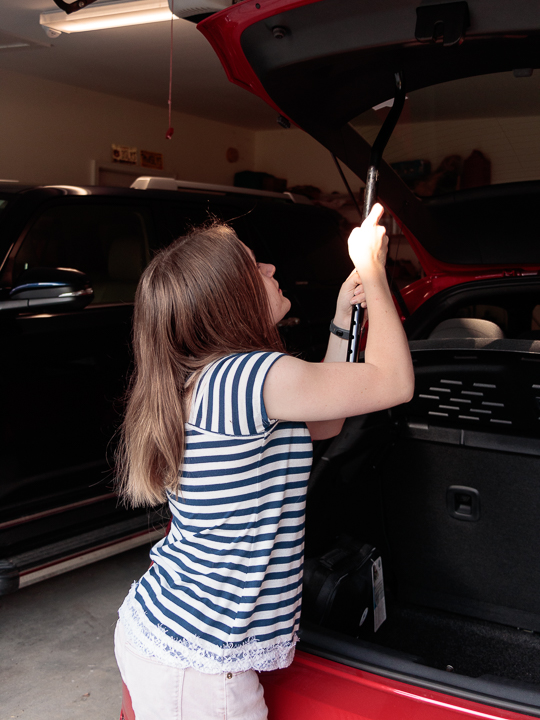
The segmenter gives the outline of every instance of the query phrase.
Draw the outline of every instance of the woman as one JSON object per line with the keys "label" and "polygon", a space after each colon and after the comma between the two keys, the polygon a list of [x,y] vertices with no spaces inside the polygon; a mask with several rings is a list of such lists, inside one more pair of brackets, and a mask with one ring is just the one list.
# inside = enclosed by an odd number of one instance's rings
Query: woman
{"label": "woman", "polygon": [[378,204],[364,223],[351,234],[348,245],[355,268],[340,290],[332,328],[348,328],[353,304],[369,306],[370,328],[363,365],[345,363],[347,341],[331,333],[324,363],[308,363],[285,354],[276,326],[291,306],[277,285],[274,266],[258,262],[229,227],[217,224],[191,232],[157,255],[142,275],[135,302],[134,331],[135,368],[123,430],[120,491],[131,504],[156,504],[168,498],[172,516],[171,532],[151,550],[152,566],[132,589],[120,609],[114,646],[120,670],[129,690],[137,720],[194,720],[219,719],[262,720],[268,716],[256,671],[285,667],[292,663],[301,602],[305,492],[311,464],[311,440],[331,437],[340,431],[344,418],[409,401],[414,382],[407,342],[387,285],[384,267],[388,245],[384,228],[378,225],[383,208]]}

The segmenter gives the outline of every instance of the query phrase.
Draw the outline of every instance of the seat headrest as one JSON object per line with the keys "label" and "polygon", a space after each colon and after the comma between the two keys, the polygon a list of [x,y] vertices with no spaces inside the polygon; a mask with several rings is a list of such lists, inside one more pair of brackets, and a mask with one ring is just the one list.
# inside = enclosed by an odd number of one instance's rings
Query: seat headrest
{"label": "seat headrest", "polygon": [[457,339],[462,338],[504,339],[505,336],[501,328],[493,322],[487,320],[472,318],[452,318],[442,322],[434,329],[430,335],[430,339],[445,338]]}

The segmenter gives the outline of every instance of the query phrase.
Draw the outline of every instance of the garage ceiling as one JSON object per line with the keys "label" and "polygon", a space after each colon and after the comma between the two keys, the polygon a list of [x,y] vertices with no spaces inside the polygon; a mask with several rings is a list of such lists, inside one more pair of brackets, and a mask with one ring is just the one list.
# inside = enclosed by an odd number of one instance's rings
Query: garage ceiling
{"label": "garage ceiling", "polygon": [[[146,25],[81,33],[63,34],[53,40],[47,37],[39,22],[40,13],[59,10],[52,0],[0,0],[0,68],[34,76],[167,108],[169,76],[170,24],[165,22]],[[276,128],[276,113],[261,100],[229,82],[221,65],[209,44],[190,21],[180,20],[174,22],[173,76],[173,110],[254,129]],[[30,42],[30,47],[13,47],[24,42]]]}

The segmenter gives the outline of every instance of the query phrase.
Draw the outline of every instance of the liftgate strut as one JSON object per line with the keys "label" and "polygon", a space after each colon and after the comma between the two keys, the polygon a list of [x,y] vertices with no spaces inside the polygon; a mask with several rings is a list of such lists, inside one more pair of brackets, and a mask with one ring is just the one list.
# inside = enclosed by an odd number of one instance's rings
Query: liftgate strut
{"label": "liftgate strut", "polygon": [[[380,164],[384,150],[399,119],[405,100],[405,90],[401,73],[396,73],[396,92],[393,105],[383,124],[371,149],[369,166],[367,176],[362,217],[362,222],[368,216],[376,201],[378,185]],[[364,309],[359,305],[354,305],[352,311],[349,342],[347,352],[347,362],[358,362],[360,348],[364,330]]]}

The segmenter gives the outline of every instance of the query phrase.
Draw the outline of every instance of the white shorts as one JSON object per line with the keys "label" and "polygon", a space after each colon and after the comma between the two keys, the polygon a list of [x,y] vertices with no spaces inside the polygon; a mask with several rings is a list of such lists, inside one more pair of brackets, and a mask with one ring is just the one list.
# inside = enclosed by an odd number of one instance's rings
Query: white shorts
{"label": "white shorts", "polygon": [[179,669],[165,665],[156,660],[143,657],[127,642],[121,623],[117,622],[115,634],[115,655],[122,678],[130,693],[136,720],[267,720],[268,713],[257,673],[252,670],[236,673],[205,674],[191,668]]}

